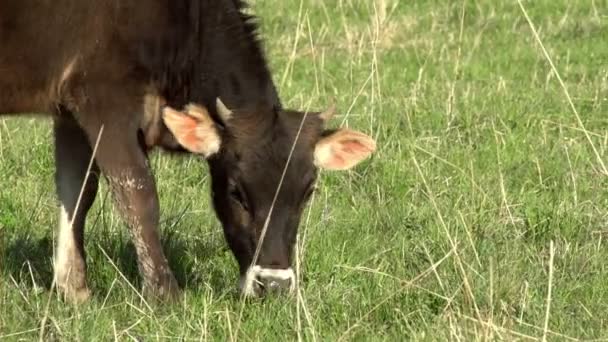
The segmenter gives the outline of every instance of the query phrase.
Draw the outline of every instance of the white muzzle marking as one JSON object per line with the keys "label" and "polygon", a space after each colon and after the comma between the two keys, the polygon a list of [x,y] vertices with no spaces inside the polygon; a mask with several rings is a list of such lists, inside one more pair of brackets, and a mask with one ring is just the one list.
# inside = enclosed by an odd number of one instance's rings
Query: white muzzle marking
{"label": "white muzzle marking", "polygon": [[295,290],[296,282],[295,274],[292,268],[282,269],[274,269],[264,268],[258,265],[249,268],[243,277],[242,275],[239,282],[239,288],[242,294],[246,297],[256,297],[260,295],[260,291],[262,288],[262,284],[259,279],[270,278],[285,280],[290,280],[289,292],[291,293]]}

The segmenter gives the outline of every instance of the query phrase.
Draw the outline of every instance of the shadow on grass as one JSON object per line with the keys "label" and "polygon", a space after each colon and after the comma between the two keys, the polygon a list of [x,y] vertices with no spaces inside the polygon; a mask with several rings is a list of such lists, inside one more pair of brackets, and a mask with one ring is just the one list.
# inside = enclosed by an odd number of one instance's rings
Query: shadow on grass
{"label": "shadow on grass", "polygon": [[52,240],[48,237],[36,238],[26,235],[24,236],[18,236],[4,243],[4,248],[2,252],[2,272],[8,276],[12,276],[18,283],[33,287],[34,285],[46,288],[50,288],[52,280]]}
{"label": "shadow on grass", "polygon": [[[217,263],[209,261],[219,258],[225,261],[224,254],[230,253],[226,246],[218,241],[200,242],[195,243],[173,234],[165,232],[163,236],[163,246],[171,267],[182,289],[199,290],[208,286],[216,292],[223,292],[229,285],[234,285],[235,281],[226,275],[225,262]],[[53,277],[53,267],[52,263],[53,249],[53,242],[50,236],[34,237],[28,234],[20,234],[4,241],[4,248],[0,252],[0,270],[6,278],[11,277],[18,283],[29,288],[36,286],[50,289]],[[138,272],[135,249],[131,241],[123,236],[103,237],[98,234],[91,234],[86,245],[88,267],[87,278],[88,284],[94,292],[106,292],[115,278],[122,280],[101,249],[109,256],[126,279],[137,288],[141,288],[141,278]]]}

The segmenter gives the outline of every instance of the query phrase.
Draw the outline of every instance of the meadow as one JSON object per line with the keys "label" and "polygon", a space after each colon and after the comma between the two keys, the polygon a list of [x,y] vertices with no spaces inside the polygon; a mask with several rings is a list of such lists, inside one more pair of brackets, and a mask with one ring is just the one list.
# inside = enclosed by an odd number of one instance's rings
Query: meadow
{"label": "meadow", "polygon": [[608,118],[608,2],[601,0],[576,1],[556,0],[522,1],[527,17],[517,1],[473,1],[337,0],[263,1],[253,1],[251,11],[260,17],[260,32],[280,95],[286,107],[322,110],[334,99],[339,112],[330,125],[356,128],[376,137],[378,149],[373,157],[348,173],[323,172],[300,227],[298,250],[300,284],[297,294],[242,302],[236,292],[237,268],[211,207],[207,166],[198,160],[155,153],[151,158],[160,191],[163,241],[173,269],[185,290],[182,302],[170,304],[148,302],[139,296],[140,279],[127,229],[113,208],[107,185],[103,182],[87,223],[86,245],[92,301],[76,307],[61,302],[51,287],[54,228],[57,223],[51,126],[47,119],[0,117],[0,340],[86,341],[219,340],[281,341],[286,340],[426,340],[539,340],[564,341],[608,338],[608,245]]}

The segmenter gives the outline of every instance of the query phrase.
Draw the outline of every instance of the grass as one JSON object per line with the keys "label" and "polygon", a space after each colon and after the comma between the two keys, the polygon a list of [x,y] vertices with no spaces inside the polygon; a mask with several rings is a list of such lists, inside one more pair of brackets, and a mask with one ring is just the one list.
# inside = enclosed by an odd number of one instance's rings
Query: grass
{"label": "grass", "polygon": [[323,109],[333,97],[342,113],[334,121],[375,135],[380,148],[372,159],[348,173],[324,173],[300,228],[301,299],[273,298],[241,304],[235,294],[237,269],[209,204],[209,184],[206,166],[196,160],[155,154],[152,158],[160,189],[164,243],[180,282],[185,285],[185,301],[172,305],[145,304],[125,281],[140,286],[134,256],[125,227],[112,209],[105,183],[89,216],[86,244],[93,300],[79,307],[66,306],[50,292],[53,228],[57,221],[49,122],[27,118],[0,120],[0,339],[37,339],[44,320],[44,340],[162,340],[166,339],[313,340],[563,340],[608,338],[608,251],[604,239],[608,233],[608,177],[601,164],[608,164],[608,59],[606,2],[537,0],[523,3],[581,118],[579,122],[517,2],[495,1],[304,0],[300,1],[254,1],[252,10],[260,16],[269,59],[284,102],[291,107]]}

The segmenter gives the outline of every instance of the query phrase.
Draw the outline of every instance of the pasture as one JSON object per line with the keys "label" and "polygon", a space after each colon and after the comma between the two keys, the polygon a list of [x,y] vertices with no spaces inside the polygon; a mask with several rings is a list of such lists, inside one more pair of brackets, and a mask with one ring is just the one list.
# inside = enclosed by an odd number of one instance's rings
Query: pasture
{"label": "pasture", "polygon": [[138,293],[140,278],[126,227],[113,209],[107,185],[103,182],[87,223],[86,240],[89,285],[94,293],[90,302],[75,307],[62,303],[51,290],[54,229],[58,219],[55,195],[52,137],[49,121],[32,118],[0,118],[0,339],[15,340],[247,340],[567,340],[608,338],[608,192],[608,4],[604,1],[539,0],[522,2],[546,51],[545,55],[517,1],[466,1],[342,0],[252,1],[252,11],[260,17],[260,32],[284,106],[322,111],[334,99],[339,112],[330,126],[346,125],[373,135],[379,144],[375,155],[352,171],[341,173],[323,172],[300,227],[298,250],[300,287],[296,296],[240,301],[236,291],[237,267],[211,207],[207,165],[196,157],[186,158],[158,153],[151,154],[160,194],[163,241],[171,266],[184,290],[184,300],[171,304],[144,301]]}

